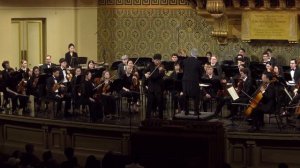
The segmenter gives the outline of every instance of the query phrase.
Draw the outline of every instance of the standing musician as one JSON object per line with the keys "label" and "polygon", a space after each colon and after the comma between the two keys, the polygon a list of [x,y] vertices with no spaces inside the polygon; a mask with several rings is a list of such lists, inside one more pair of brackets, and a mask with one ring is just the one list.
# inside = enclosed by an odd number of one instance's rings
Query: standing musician
{"label": "standing musician", "polygon": [[23,109],[23,113],[26,112],[24,113],[28,112],[27,104],[28,100],[28,97],[25,97],[27,90],[26,92],[27,86],[27,82],[29,79],[29,73],[30,71],[27,65],[28,65],[26,60],[21,60],[21,66],[18,72],[20,72],[22,77],[21,81],[18,81],[17,90],[18,93],[25,96],[19,96],[19,108],[22,109]]}
{"label": "standing musician", "polygon": [[[10,66],[9,61],[3,61],[2,64],[2,66],[4,70],[2,72],[2,77],[3,83],[2,81],[4,103],[3,102],[3,106],[5,109],[8,104],[9,104],[8,99],[10,94],[7,92],[6,88],[10,86],[11,85],[10,81],[11,77],[11,72],[15,71]],[[17,104],[14,104],[16,109]]]}
{"label": "standing musician", "polygon": [[[51,99],[57,102],[57,110],[58,114],[61,110],[61,107],[62,101],[67,100],[65,101],[70,101],[68,96],[67,96],[65,92],[66,86],[63,84],[59,82],[59,78],[60,70],[59,68],[53,68],[52,75],[52,76],[47,79],[46,85],[46,89],[47,95],[45,96],[49,99]],[[67,105],[65,105],[64,114],[65,117],[69,116],[68,115],[68,109]]]}
{"label": "standing musician", "polygon": [[[235,91],[236,89],[238,96],[239,94],[239,99],[236,100],[231,103],[235,103],[248,104],[249,100],[249,96],[251,96],[254,90],[253,84],[254,85],[253,81],[249,75],[249,69],[245,68],[244,68],[240,70],[240,77],[241,78],[237,79],[237,83],[235,85]],[[239,105],[233,104],[230,107],[230,111],[231,111],[230,115],[225,118],[229,118],[235,116],[239,110],[238,109]]]}
{"label": "standing musician", "polygon": [[67,63],[68,68],[69,67],[73,67],[74,68],[78,66],[78,55],[75,51],[75,45],[72,43],[71,42],[68,46],[68,50],[70,50],[66,53],[65,54],[65,59]]}
{"label": "standing musician", "polygon": [[41,99],[43,92],[43,85],[39,82],[40,78],[40,74],[39,67],[35,66],[32,71],[32,75],[28,81],[27,84],[27,89],[29,94],[34,96],[34,103],[36,111],[40,111],[41,103]]}
{"label": "standing musician", "polygon": [[112,94],[113,90],[112,86],[113,82],[110,75],[109,71],[105,70],[102,74],[102,78],[100,83],[100,87],[99,86],[98,90],[100,89],[100,94],[101,92],[100,99],[104,105],[103,108],[105,116],[107,113],[107,117],[109,118],[113,117],[111,116],[116,113],[116,101],[113,95]]}
{"label": "standing musician", "polygon": [[163,120],[163,90],[164,92],[163,83],[163,78],[165,74],[165,72],[164,68],[161,64],[161,58],[162,58],[161,54],[155,54],[153,57],[153,63],[149,64],[149,65],[145,70],[145,77],[148,84],[147,89],[147,101],[146,118],[151,118],[151,113],[152,115],[153,110],[156,111],[158,107],[159,118]]}
{"label": "standing musician", "polygon": [[251,131],[255,131],[259,130],[262,125],[263,127],[264,121],[264,113],[270,112],[274,110],[275,104],[276,103],[275,96],[275,90],[274,83],[273,83],[270,81],[274,78],[273,77],[272,73],[268,72],[264,72],[262,75],[261,80],[262,78],[262,85],[257,89],[260,89],[256,92],[261,92],[263,97],[262,98],[259,102],[256,108],[252,111],[253,124],[250,130]]}
{"label": "standing musician", "polygon": [[82,79],[83,79],[81,74],[82,72],[81,68],[80,67],[76,67],[78,68],[75,68],[75,73],[74,78],[73,76],[70,83],[71,89],[71,94],[73,101],[73,109],[75,114],[79,113],[80,109],[81,101],[81,85]]}
{"label": "standing musician", "polygon": [[125,66],[127,65],[128,61],[128,56],[126,55],[124,55],[121,57],[122,63],[119,64],[118,67],[117,71],[118,79],[121,79],[125,73]]}
{"label": "standing musician", "polygon": [[[45,69],[47,69],[52,68],[57,66],[53,63],[52,62],[52,56],[51,55],[47,55],[45,61],[45,63],[44,64],[40,66],[40,72],[45,73]],[[50,75],[52,75],[51,73]]]}
{"label": "standing musician", "polygon": [[120,92],[122,96],[129,98],[129,101],[133,104],[133,108],[136,113],[138,110],[140,93],[139,84],[139,75],[137,70],[132,60],[128,60],[128,63],[125,69],[125,73],[121,78],[123,82],[123,86],[121,91]]}
{"label": "standing musician", "polygon": [[202,76],[202,68],[201,63],[197,58],[198,50],[196,49],[192,49],[191,52],[191,56],[185,59],[182,64],[183,68],[183,77],[182,82],[183,90],[183,94],[185,98],[184,105],[185,114],[188,115],[189,113],[188,101],[190,96],[193,99],[194,103],[194,107],[195,115],[200,115],[199,111],[200,91],[199,82],[200,84],[200,79]]}
{"label": "standing musician", "polygon": [[203,111],[206,112],[207,112],[207,106],[209,102],[212,98],[216,98],[218,90],[219,90],[220,82],[219,77],[215,75],[213,71],[214,71],[212,66],[210,65],[208,65],[206,69],[206,74],[201,78],[207,82],[209,82],[210,86],[203,89]]}
{"label": "standing musician", "polygon": [[82,104],[85,105],[89,105],[90,119],[91,122],[95,122],[99,119],[103,117],[102,104],[100,100],[95,94],[95,89],[94,91],[95,86],[92,82],[91,80],[92,76],[91,72],[88,69],[84,74],[84,81],[82,82],[81,89]]}

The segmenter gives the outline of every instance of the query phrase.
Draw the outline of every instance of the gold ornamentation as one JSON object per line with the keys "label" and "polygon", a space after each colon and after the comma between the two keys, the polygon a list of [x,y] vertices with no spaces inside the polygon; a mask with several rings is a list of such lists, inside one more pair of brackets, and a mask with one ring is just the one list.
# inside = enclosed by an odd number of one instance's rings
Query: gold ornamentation
{"label": "gold ornamentation", "polygon": [[224,13],[225,9],[225,5],[223,1],[221,0],[208,0],[206,5],[206,9],[210,14],[212,17],[216,18],[220,18]]}

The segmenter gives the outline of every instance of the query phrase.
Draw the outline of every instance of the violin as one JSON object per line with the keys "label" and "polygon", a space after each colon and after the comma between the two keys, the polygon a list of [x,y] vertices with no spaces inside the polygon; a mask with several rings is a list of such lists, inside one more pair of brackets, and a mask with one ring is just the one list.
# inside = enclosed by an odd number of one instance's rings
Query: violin
{"label": "violin", "polygon": [[139,91],[139,85],[140,87],[139,83],[140,85],[138,75],[134,74],[132,77],[132,85],[130,86],[130,90],[137,91]]}
{"label": "violin", "polygon": [[66,72],[66,77],[68,81],[71,81],[73,77],[73,75],[70,71],[70,69],[67,69]]}
{"label": "violin", "polygon": [[40,77],[36,77],[33,82],[32,84],[33,88],[36,88],[39,78]]}
{"label": "violin", "polygon": [[22,79],[17,86],[17,92],[20,94],[25,95],[26,93],[26,88],[27,84],[25,80],[23,79]]}

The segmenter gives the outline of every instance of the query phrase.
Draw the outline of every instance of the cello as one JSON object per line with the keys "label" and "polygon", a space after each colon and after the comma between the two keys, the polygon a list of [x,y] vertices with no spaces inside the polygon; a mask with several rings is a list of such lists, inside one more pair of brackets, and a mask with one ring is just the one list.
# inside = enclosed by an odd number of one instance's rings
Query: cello
{"label": "cello", "polygon": [[262,99],[263,98],[263,94],[262,90],[266,90],[269,84],[270,83],[265,82],[267,83],[264,83],[255,91],[254,96],[250,99],[250,103],[244,112],[244,113],[248,118],[252,113],[253,111],[258,105]]}

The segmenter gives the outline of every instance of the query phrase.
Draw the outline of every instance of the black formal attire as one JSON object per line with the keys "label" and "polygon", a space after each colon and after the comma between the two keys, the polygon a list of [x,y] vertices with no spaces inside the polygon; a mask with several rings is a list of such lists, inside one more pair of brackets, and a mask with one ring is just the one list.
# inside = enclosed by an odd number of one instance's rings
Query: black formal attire
{"label": "black formal attire", "polygon": [[113,91],[112,88],[113,83],[114,82],[110,81],[107,83],[104,82],[99,89],[102,91],[102,95],[100,97],[101,102],[102,100],[103,106],[104,114],[112,115],[116,113],[116,100],[114,96],[112,94]]}
{"label": "black formal attire", "polygon": [[276,92],[275,88],[274,83],[267,84],[265,92],[263,92],[263,96],[261,100],[255,109],[254,109],[252,114],[253,118],[253,126],[256,128],[254,129],[259,129],[263,124],[264,118],[264,114],[266,113],[270,113],[275,110],[275,105],[276,101],[275,96],[276,96]]}
{"label": "black formal attire", "polygon": [[184,96],[179,94],[182,92],[183,92],[182,85],[182,81],[183,73],[176,73],[174,70],[173,73],[172,72],[171,77],[173,81],[173,85],[171,90],[171,94],[173,106],[175,111],[180,108],[180,110],[182,110],[183,112],[184,104]]}
{"label": "black formal attire", "polygon": [[[125,91],[123,88],[120,92],[123,97],[127,97],[129,102],[136,103],[139,99],[139,84],[138,86],[134,86],[133,81],[133,76],[134,72],[133,72],[129,75],[125,74],[124,76],[123,74],[122,81],[122,86],[128,89],[129,89],[129,91]],[[138,80],[137,82],[139,82]]]}
{"label": "black formal attire", "polygon": [[199,113],[200,90],[200,86],[199,86],[201,75],[202,77],[202,66],[200,61],[195,57],[188,57],[182,61],[183,76],[182,83],[183,89],[183,93],[185,97],[184,105],[184,109],[187,115],[189,112],[188,101],[190,96],[193,99],[194,103],[194,110],[196,115],[200,114]]}
{"label": "black formal attire", "polygon": [[154,63],[152,63],[146,68],[145,72],[149,72],[152,73],[150,77],[147,79],[146,79],[148,87],[147,92],[147,101],[146,118],[151,118],[152,111],[156,111],[158,107],[159,118],[162,119],[163,119],[163,93],[164,89],[163,84],[164,84],[163,79],[165,73],[164,71],[160,71]]}
{"label": "black formal attire", "polygon": [[[290,69],[289,72],[291,74],[292,80],[293,81],[296,83],[298,83],[300,79],[300,69],[298,68],[294,69]],[[294,73],[293,77],[292,74],[292,73]]]}
{"label": "black formal attire", "polygon": [[[45,73],[45,69],[47,69],[57,67],[57,65],[52,63],[48,64],[44,64],[39,67],[41,73]],[[50,71],[48,75],[52,75],[52,71],[51,73]]]}
{"label": "black formal attire", "polygon": [[68,53],[65,53],[65,59],[67,63],[67,65],[73,67],[77,67],[78,65],[78,54],[75,52],[72,53],[72,56],[70,52],[66,52]]}
{"label": "black formal attire", "polygon": [[[81,87],[81,91],[82,95],[81,96],[82,100],[82,104],[84,105],[88,105],[89,107],[90,116],[90,120],[93,122],[95,122],[99,119],[103,117],[103,114],[102,103],[99,98],[95,98],[95,92],[97,92],[93,89],[95,88],[93,83],[90,81],[84,80],[82,83]],[[91,101],[91,99],[93,100],[95,101]]]}
{"label": "black formal attire", "polygon": [[73,101],[72,105],[73,103],[74,110],[79,110],[81,103],[82,105],[81,100],[81,94],[80,96],[81,90],[81,82],[83,82],[82,77],[83,77],[82,75],[78,76],[74,75],[70,82],[71,92],[71,96]]}
{"label": "black formal attire", "polygon": [[[30,97],[20,96],[19,97],[19,104],[20,102],[19,107],[21,109],[23,109],[23,112],[27,112],[26,107],[27,109],[27,105],[29,98]],[[20,72],[23,78],[20,80],[23,80],[27,82],[28,82],[29,78],[29,70],[30,72],[29,68],[25,69],[25,70],[20,68],[18,71]],[[27,87],[26,85],[25,91],[26,93],[24,94],[29,95],[27,91]],[[21,93],[19,94],[23,94],[25,93]],[[17,82],[20,83],[20,81]]]}
{"label": "black formal attire", "polygon": [[213,67],[214,71],[214,75],[218,76],[216,77],[221,77],[222,75],[222,69],[221,64],[220,66],[218,61],[214,66],[212,64],[211,66]]}
{"label": "black formal attire", "polygon": [[119,79],[123,79],[121,78],[125,76],[123,75],[126,75],[126,73],[124,69],[125,64],[121,63],[118,65],[117,74]]}
{"label": "black formal attire", "polygon": [[61,107],[62,101],[66,101],[65,102],[64,116],[67,117],[69,116],[68,111],[70,107],[70,103],[71,99],[69,95],[67,94],[65,94],[65,88],[60,88],[57,90],[53,90],[53,86],[57,83],[58,83],[58,80],[53,76],[52,76],[48,78],[46,84],[46,89],[47,93],[46,97],[51,100],[53,100],[57,102],[57,111],[59,112],[61,111]]}
{"label": "black formal attire", "polygon": [[[207,107],[211,99],[215,99],[217,97],[217,93],[220,88],[220,81],[216,75],[212,75],[211,77],[206,74],[204,75],[203,75],[202,79],[209,83],[209,86],[203,88],[201,94],[202,92],[203,98],[203,111],[206,112],[207,112]],[[208,98],[204,95],[208,94],[212,97],[210,98]]]}
{"label": "black formal attire", "polygon": [[[237,91],[239,96],[240,97],[236,100],[231,103],[234,103],[248,104],[248,103],[250,99],[249,97],[250,95],[251,97],[255,90],[253,81],[251,77],[247,77],[247,78],[238,82],[237,87],[239,90]],[[229,108],[230,108],[231,113],[230,116],[232,116],[238,113],[239,112],[241,112],[241,109],[238,108],[243,108],[239,105],[233,104],[231,104]]]}
{"label": "black formal attire", "polygon": [[269,61],[273,67],[276,65],[277,65],[277,60],[273,57],[271,57],[270,61]]}
{"label": "black formal attire", "polygon": [[27,91],[29,95],[33,95],[34,97],[34,101],[35,105],[38,105],[35,107],[39,107],[37,108],[36,109],[38,112],[41,105],[41,97],[43,96],[44,88],[45,84],[44,86],[39,80],[40,80],[40,77],[33,76],[28,80],[27,85]]}

